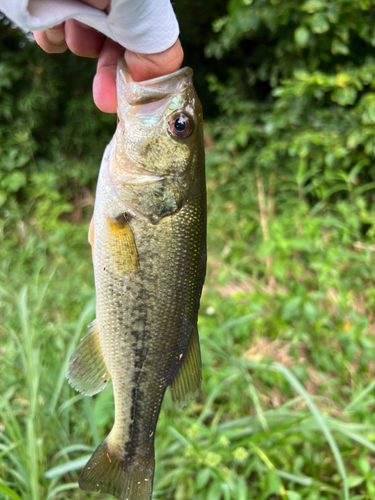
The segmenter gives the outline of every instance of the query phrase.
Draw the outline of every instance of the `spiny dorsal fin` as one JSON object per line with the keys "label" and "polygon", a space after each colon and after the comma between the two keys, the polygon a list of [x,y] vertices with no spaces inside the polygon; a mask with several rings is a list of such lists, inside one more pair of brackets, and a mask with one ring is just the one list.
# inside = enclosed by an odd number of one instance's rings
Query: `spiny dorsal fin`
{"label": "spiny dorsal fin", "polygon": [[171,390],[172,399],[176,406],[181,407],[185,406],[199,394],[202,379],[201,370],[201,360],[199,340],[197,327],[195,327],[191,334],[187,351],[184,357],[184,361],[177,375],[170,386]]}
{"label": "spiny dorsal fin", "polygon": [[88,462],[82,472],[79,479],[79,484],[80,488],[86,491],[98,491],[113,495],[119,500],[151,500],[154,470],[154,453],[151,449],[149,459],[138,459],[133,463],[126,464],[111,447],[108,438],[101,443]]}
{"label": "spiny dorsal fin", "polygon": [[76,390],[86,395],[91,396],[101,391],[106,385],[110,378],[110,374],[104,360],[102,349],[100,343],[99,337],[94,321],[89,331],[82,339],[70,358],[66,373],[66,377],[70,385]]}

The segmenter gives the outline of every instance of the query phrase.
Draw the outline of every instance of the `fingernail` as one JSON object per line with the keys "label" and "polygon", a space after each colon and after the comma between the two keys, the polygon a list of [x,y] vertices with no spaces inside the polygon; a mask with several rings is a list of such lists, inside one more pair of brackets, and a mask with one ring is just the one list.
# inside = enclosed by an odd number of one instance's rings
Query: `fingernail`
{"label": "fingernail", "polygon": [[61,45],[66,42],[65,41],[65,33],[64,29],[60,29],[55,27],[56,28],[51,28],[46,30],[46,36],[49,42],[53,45]]}

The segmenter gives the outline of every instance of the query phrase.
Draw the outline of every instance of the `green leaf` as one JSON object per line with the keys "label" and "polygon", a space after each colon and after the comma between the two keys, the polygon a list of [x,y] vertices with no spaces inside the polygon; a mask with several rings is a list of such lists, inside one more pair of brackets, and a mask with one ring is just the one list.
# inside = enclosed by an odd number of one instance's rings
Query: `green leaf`
{"label": "green leaf", "polygon": [[368,491],[370,499],[371,498],[375,498],[375,486],[373,482],[373,480],[368,479],[366,482],[367,491]]}
{"label": "green leaf", "polygon": [[236,496],[235,498],[239,500],[248,500],[248,488],[245,479],[241,476],[237,478],[236,483],[237,487],[236,488]]}
{"label": "green leaf", "polygon": [[6,192],[4,190],[0,190],[0,207],[6,202],[7,198]]}
{"label": "green leaf", "polygon": [[375,106],[371,105],[370,106],[366,108],[362,114],[362,120],[363,124],[374,124],[375,122]]}
{"label": "green leaf", "polygon": [[308,0],[302,5],[301,10],[310,13],[312,13],[324,10],[327,8],[327,3],[323,0]]}
{"label": "green leaf", "polygon": [[348,489],[354,488],[358,486],[363,483],[365,479],[363,476],[354,475],[349,475],[347,478]]}
{"label": "green leaf", "polygon": [[302,497],[301,496],[298,492],[288,490],[286,491],[287,499],[288,500],[301,500]]}
{"label": "green leaf", "polygon": [[303,314],[305,318],[308,322],[313,323],[316,321],[319,314],[319,312],[316,306],[313,302],[309,301],[308,301],[304,303],[303,308]]}
{"label": "green leaf", "polygon": [[221,495],[221,493],[220,482],[216,480],[216,481],[212,483],[208,491],[207,496],[207,500],[219,500]]}
{"label": "green leaf", "polygon": [[308,29],[303,26],[301,26],[296,29],[294,33],[294,37],[296,42],[299,47],[304,48],[308,45],[309,39],[310,34]]}
{"label": "green leaf", "polygon": [[302,300],[301,296],[297,296],[290,299],[284,303],[283,308],[283,320],[288,321],[298,316],[298,315],[300,311],[300,307]]}
{"label": "green leaf", "polygon": [[333,39],[331,46],[331,50],[332,54],[338,54],[347,55],[350,53],[349,49],[344,43],[339,40],[335,38],[336,39]]}
{"label": "green leaf", "polygon": [[340,106],[352,105],[354,104],[357,98],[357,91],[354,87],[350,86],[345,86],[347,87],[337,89],[333,92],[331,97],[333,101],[337,102]]}
{"label": "green leaf", "polygon": [[1,184],[4,189],[11,193],[16,192],[22,187],[26,184],[26,175],[24,172],[18,171],[14,171],[6,176],[2,181]]}
{"label": "green leaf", "polygon": [[22,500],[20,496],[10,488],[4,484],[0,482],[0,492],[4,493],[6,496],[14,500]]}
{"label": "green leaf", "polygon": [[198,490],[199,490],[206,486],[212,474],[211,469],[207,468],[204,468],[198,472],[196,479],[196,486]]}
{"label": "green leaf", "polygon": [[[363,133],[362,130],[354,130],[348,137],[347,142],[347,146],[349,149],[353,149],[357,147],[358,145],[363,144],[364,141],[366,137]],[[375,113],[374,115],[374,123],[375,121]]]}
{"label": "green leaf", "polygon": [[326,15],[322,13],[317,13],[312,15],[310,21],[309,19],[311,29],[314,33],[318,34],[322,34],[328,31],[329,27],[329,23],[328,23]]}
{"label": "green leaf", "polygon": [[280,487],[282,486],[282,482],[281,480],[275,472],[274,470],[269,470],[268,473],[268,484],[267,491],[268,495],[274,494],[277,495],[280,493]]}

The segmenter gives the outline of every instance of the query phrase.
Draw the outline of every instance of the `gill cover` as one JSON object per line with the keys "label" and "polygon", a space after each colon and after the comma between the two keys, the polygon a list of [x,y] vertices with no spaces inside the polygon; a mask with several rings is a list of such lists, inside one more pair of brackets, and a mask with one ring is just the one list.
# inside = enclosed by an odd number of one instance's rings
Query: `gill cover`
{"label": "gill cover", "polygon": [[181,208],[192,184],[194,176],[194,160],[198,150],[202,147],[201,127],[196,125],[202,120],[201,106],[192,83],[192,69],[184,68],[172,74],[144,82],[133,82],[130,77],[123,57],[118,61],[117,80],[118,110],[119,121],[109,159],[109,180],[117,198],[125,203],[130,212],[155,224],[162,218],[173,214]]}

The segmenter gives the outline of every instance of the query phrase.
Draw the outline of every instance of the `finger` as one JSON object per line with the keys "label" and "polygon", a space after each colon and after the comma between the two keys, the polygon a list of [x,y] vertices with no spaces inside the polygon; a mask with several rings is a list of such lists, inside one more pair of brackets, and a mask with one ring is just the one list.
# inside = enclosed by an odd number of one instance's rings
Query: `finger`
{"label": "finger", "polygon": [[141,81],[150,79],[165,75],[176,71],[180,68],[184,57],[183,50],[180,42],[178,39],[173,46],[162,52],[154,54],[141,54],[126,50],[125,57],[129,70],[130,75],[134,81]]}
{"label": "finger", "polygon": [[108,113],[115,113],[117,109],[116,86],[116,69],[118,57],[124,52],[124,48],[115,42],[107,38],[104,43],[98,60],[97,71],[93,83],[93,96],[96,106],[102,111]]}
{"label": "finger", "polygon": [[70,19],[65,22],[65,34],[66,44],[73,53],[79,56],[93,58],[99,55],[105,39],[105,35],[88,26],[73,19]]}
{"label": "finger", "polygon": [[40,31],[34,32],[34,37],[37,43],[45,52],[50,53],[61,53],[66,51],[68,47],[65,40],[65,31],[64,26],[65,22],[58,25],[48,29],[44,31]]}

